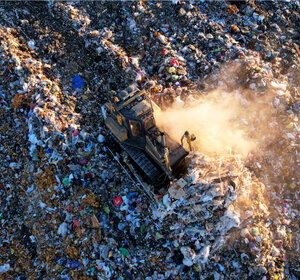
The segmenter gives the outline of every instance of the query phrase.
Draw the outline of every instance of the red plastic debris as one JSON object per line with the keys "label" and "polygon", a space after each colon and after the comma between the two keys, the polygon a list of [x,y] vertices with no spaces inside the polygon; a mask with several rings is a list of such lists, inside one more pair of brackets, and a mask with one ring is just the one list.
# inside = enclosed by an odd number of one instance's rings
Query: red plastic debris
{"label": "red plastic debris", "polygon": [[161,195],[157,196],[157,200],[159,200],[163,198],[164,194],[163,192]]}
{"label": "red plastic debris", "polygon": [[173,59],[171,59],[170,62],[170,66],[179,66],[179,62],[177,60]]}
{"label": "red plastic debris", "polygon": [[120,206],[123,202],[121,196],[117,196],[119,197],[114,198],[113,201],[116,206]]}
{"label": "red plastic debris", "polygon": [[80,226],[80,222],[78,221],[74,221],[73,225],[73,229],[75,229],[79,227]]}
{"label": "red plastic debris", "polygon": [[163,50],[163,54],[166,55],[168,54],[168,50],[164,48]]}
{"label": "red plastic debris", "polygon": [[76,130],[73,132],[73,136],[78,136],[80,132],[78,131],[80,130]]}

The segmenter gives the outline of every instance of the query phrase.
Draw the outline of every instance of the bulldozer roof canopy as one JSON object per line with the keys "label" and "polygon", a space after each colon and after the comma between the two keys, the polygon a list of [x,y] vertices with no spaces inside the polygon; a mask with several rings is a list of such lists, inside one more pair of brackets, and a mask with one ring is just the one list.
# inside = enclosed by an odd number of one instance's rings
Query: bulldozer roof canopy
{"label": "bulldozer roof canopy", "polygon": [[144,115],[150,111],[151,111],[151,107],[148,101],[146,100],[142,100],[130,108],[126,107],[121,110],[121,113],[125,116],[132,118],[139,118],[143,115]]}

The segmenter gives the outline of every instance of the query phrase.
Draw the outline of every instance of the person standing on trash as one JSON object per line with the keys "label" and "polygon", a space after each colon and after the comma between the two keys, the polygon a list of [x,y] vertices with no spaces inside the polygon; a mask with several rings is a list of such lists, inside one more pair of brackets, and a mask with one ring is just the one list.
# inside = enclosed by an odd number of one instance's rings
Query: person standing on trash
{"label": "person standing on trash", "polygon": [[192,149],[192,145],[191,142],[195,140],[197,138],[192,134],[191,136],[190,133],[187,131],[185,131],[185,132],[181,138],[181,145],[183,145],[183,141],[185,137],[187,142],[188,143],[190,151],[194,150]]}

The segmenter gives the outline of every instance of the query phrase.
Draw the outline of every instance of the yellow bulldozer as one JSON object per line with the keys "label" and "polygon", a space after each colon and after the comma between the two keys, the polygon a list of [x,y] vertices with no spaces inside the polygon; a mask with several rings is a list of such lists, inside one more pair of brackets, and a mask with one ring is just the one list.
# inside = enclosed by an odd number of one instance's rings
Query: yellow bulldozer
{"label": "yellow bulldozer", "polygon": [[116,93],[111,97],[111,101],[105,104],[105,123],[113,137],[144,174],[152,185],[157,186],[162,185],[172,179],[174,172],[180,165],[188,154],[188,151],[181,145],[169,137],[167,133],[160,131],[156,125],[153,113],[154,109],[159,109],[158,105],[151,101],[147,94],[146,90],[139,90],[134,84],[125,89]]}

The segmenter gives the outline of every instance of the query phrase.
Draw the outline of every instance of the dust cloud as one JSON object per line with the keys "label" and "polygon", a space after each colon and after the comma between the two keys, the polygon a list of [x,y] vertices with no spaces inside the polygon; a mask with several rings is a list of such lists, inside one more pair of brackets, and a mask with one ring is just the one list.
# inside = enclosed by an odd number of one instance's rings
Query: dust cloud
{"label": "dust cloud", "polygon": [[[178,97],[172,106],[163,111],[161,110],[155,110],[154,114],[158,127],[170,135],[175,140],[179,142],[185,131],[195,135],[196,139],[193,143],[193,149],[206,154],[225,154],[236,153],[245,156],[251,151],[255,149],[257,144],[250,136],[249,124],[243,118],[245,114],[245,108],[243,100],[238,92],[230,93],[225,93],[220,90],[215,90],[207,95],[201,100],[195,100],[183,103]],[[185,140],[184,141],[184,146],[187,147]]]}

